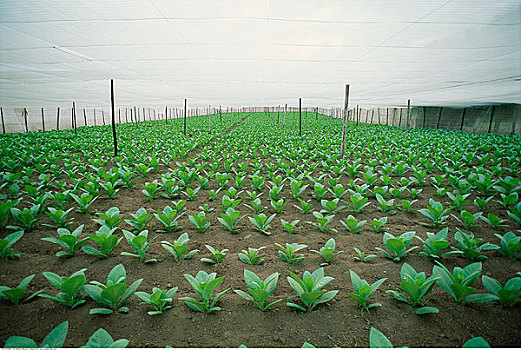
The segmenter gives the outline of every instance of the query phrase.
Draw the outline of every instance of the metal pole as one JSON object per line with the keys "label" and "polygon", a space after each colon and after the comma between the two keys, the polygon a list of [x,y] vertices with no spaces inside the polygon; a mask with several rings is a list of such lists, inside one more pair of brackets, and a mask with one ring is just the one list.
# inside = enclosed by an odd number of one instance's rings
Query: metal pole
{"label": "metal pole", "polygon": [[114,145],[114,157],[117,157],[117,139],[116,135],[115,118],[115,107],[114,88],[114,83],[112,78],[111,80],[111,99],[112,119],[112,126]]}
{"label": "metal pole", "polygon": [[3,109],[4,108],[0,107],[0,110],[2,122],[3,134],[5,134],[6,133],[5,126],[4,116]]}
{"label": "metal pole", "polygon": [[44,132],[45,130],[45,126],[44,113],[44,109],[42,106],[41,110],[42,122],[42,126]]}
{"label": "metal pole", "polygon": [[165,123],[168,124],[168,108],[169,107],[165,106]]}
{"label": "metal pole", "polygon": [[186,137],[187,124],[186,119],[187,121],[187,100],[185,97],[184,102],[184,134]]}
{"label": "metal pole", "polygon": [[408,133],[409,124],[410,112],[410,99],[408,99],[407,114],[406,129],[406,133]]}
{"label": "metal pole", "polygon": [[301,102],[301,98],[299,98],[299,135],[301,138],[302,134],[302,113]]}
{"label": "metal pole", "polygon": [[57,107],[57,117],[56,130],[59,130],[59,126],[60,114],[60,107]]}
{"label": "metal pole", "polygon": [[85,108],[83,108],[84,123],[86,127],[87,125],[87,121]]}
{"label": "metal pole", "polygon": [[345,91],[345,99],[344,103],[343,120],[342,136],[341,145],[341,150],[340,155],[341,159],[343,159],[345,155],[345,145],[346,141],[347,125],[348,105],[349,93],[349,84],[346,84]]}

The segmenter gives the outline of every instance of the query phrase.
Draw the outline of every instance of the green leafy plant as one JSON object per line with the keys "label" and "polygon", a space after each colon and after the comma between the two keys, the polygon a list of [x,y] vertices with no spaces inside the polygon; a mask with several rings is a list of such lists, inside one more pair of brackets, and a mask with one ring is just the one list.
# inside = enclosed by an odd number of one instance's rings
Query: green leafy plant
{"label": "green leafy plant", "polygon": [[107,259],[113,251],[123,238],[124,237],[118,237],[112,233],[116,232],[116,228],[111,229],[106,226],[101,226],[95,234],[88,234],[87,236],[93,241],[99,245],[99,249],[95,248],[91,246],[83,246],[81,250],[90,255],[93,255],[101,259]]}
{"label": "green leafy plant", "polygon": [[283,261],[285,261],[291,264],[299,262],[303,260],[305,255],[301,254],[296,254],[296,252],[307,247],[307,245],[292,243],[291,244],[287,243],[286,242],[285,247],[277,243],[274,244],[276,245],[282,249],[282,251],[278,251],[279,255]]}
{"label": "green leafy plant", "polygon": [[473,263],[468,265],[463,268],[457,267],[454,268],[452,274],[443,264],[436,262],[438,265],[433,266],[433,271],[432,275],[440,278],[436,280],[436,282],[440,288],[446,292],[452,297],[453,301],[459,304],[463,304],[467,302],[467,298],[476,290],[472,286],[478,279],[481,274],[482,268],[482,264],[479,262]]}
{"label": "green leafy plant", "polygon": [[474,213],[476,214],[472,214],[469,212],[464,210],[460,212],[461,219],[456,216],[452,214],[453,217],[459,222],[467,229],[471,229],[477,227],[475,224],[481,216],[483,212]]}
{"label": "green leafy plant", "polygon": [[321,289],[335,279],[324,275],[324,270],[321,266],[313,272],[305,271],[301,280],[295,273],[288,271],[289,275],[287,279],[294,293],[298,296],[305,307],[302,306],[293,302],[291,297],[287,303],[289,307],[302,311],[312,311],[317,305],[328,302],[334,298],[338,292],[338,290],[327,291]]}
{"label": "green leafy plant", "polygon": [[363,212],[363,208],[364,208],[369,205],[368,198],[364,197],[363,195],[359,193],[355,193],[355,194],[350,196],[350,198],[351,204],[349,203],[346,204],[355,212],[359,213]]}
{"label": "green leafy plant", "polygon": [[161,241],[161,245],[166,251],[172,255],[177,262],[184,259],[188,259],[198,252],[200,251],[196,249],[189,251],[188,245],[189,239],[188,233],[185,232],[176,240],[172,243],[167,241]]}
{"label": "green leafy plant", "polygon": [[444,209],[442,204],[433,200],[434,199],[429,199],[429,203],[428,207],[423,209],[419,209],[418,211],[432,222],[431,224],[426,223],[422,223],[423,225],[431,227],[437,227],[445,223],[448,217],[448,213],[451,209]]}
{"label": "green leafy plant", "polygon": [[468,341],[463,344],[462,348],[490,348],[491,346],[481,337],[475,337],[468,340]]}
{"label": "green leafy plant", "polygon": [[406,199],[402,199],[401,201],[401,205],[402,209],[406,212],[410,212],[412,204],[413,204],[418,201],[416,200],[414,200],[410,201]]}
{"label": "green leafy plant", "polygon": [[80,239],[81,234],[83,231],[84,225],[81,225],[71,232],[68,228],[58,228],[57,232],[58,234],[58,238],[54,237],[46,237],[41,240],[56,244],[66,250],[64,251],[60,251],[56,253],[56,256],[60,258],[66,258],[74,256],[88,241],[89,237],[84,238]]}
{"label": "green leafy plant", "polygon": [[387,290],[387,293],[391,294],[398,300],[407,303],[413,307],[413,313],[419,315],[433,313],[438,313],[440,309],[425,306],[427,299],[426,299],[431,292],[436,282],[440,277],[436,277],[432,276],[427,279],[424,272],[417,273],[413,267],[406,263],[404,263],[400,271],[401,279],[400,285],[402,290],[402,292],[391,290]]}
{"label": "green leafy plant", "polygon": [[221,213],[220,216],[221,216],[218,220],[226,229],[232,233],[238,233],[237,226],[242,220],[245,216],[240,217],[240,212],[231,207],[227,209],[225,213]]}
{"label": "green leafy plant", "polygon": [[260,251],[261,250],[266,248],[263,246],[259,248],[248,248],[248,250],[242,250],[242,252],[238,254],[238,257],[240,261],[246,264],[251,265],[259,265],[263,263],[265,261],[258,255]]}
{"label": "green leafy plant", "polygon": [[211,299],[214,292],[221,284],[224,277],[216,277],[216,273],[209,274],[204,271],[199,271],[195,277],[185,273],[184,276],[189,282],[200,299],[200,301],[190,297],[183,297],[179,299],[184,301],[188,307],[195,311],[208,313],[207,314],[221,310],[221,308],[215,305],[219,300],[230,288],[226,289],[218,293]]}
{"label": "green leafy plant", "polygon": [[369,338],[369,347],[372,348],[393,348],[393,346],[389,339],[380,331],[373,327],[372,326],[370,331]]}
{"label": "green leafy plant", "polygon": [[494,235],[500,239],[500,245],[496,250],[503,255],[507,257],[517,259],[521,259],[521,237],[517,236],[512,232],[508,232],[502,236],[498,234]]}
{"label": "green leafy plant", "polygon": [[31,231],[44,217],[36,217],[40,209],[40,205],[33,205],[32,207],[21,210],[15,207],[11,207],[10,210],[14,220],[21,224],[27,231]]}
{"label": "green leafy plant", "polygon": [[100,182],[100,186],[105,190],[106,197],[110,199],[114,199],[118,197],[117,194],[118,193],[120,189],[118,188],[117,187],[119,183],[119,179],[116,183],[106,182]]}
{"label": "green leafy plant", "polygon": [[482,255],[483,252],[487,250],[495,250],[499,249],[499,246],[489,243],[485,243],[481,244],[484,240],[480,238],[475,238],[473,233],[467,234],[458,230],[455,234],[455,240],[459,249],[453,248],[454,251],[459,254],[468,259],[475,260],[483,260],[487,258],[485,255]]}
{"label": "green leafy plant", "polygon": [[248,208],[252,209],[256,214],[261,213],[265,210],[265,207],[262,206],[262,203],[260,198],[255,198],[251,200],[250,205],[245,204]]}
{"label": "green leafy plant", "polygon": [[385,233],[383,237],[383,241],[384,245],[388,248],[391,253],[391,255],[382,248],[376,247],[375,249],[380,252],[386,257],[392,260],[396,261],[400,261],[404,259],[408,253],[417,248],[419,246],[408,247],[412,241],[415,236],[415,231],[411,231],[401,234],[400,236],[396,237],[391,234]]}
{"label": "green leafy plant", "polygon": [[315,250],[310,250],[310,251],[318,254],[322,257],[324,261],[323,265],[329,265],[332,259],[343,252],[344,251],[341,251],[335,252],[336,247],[336,243],[334,239],[335,238],[330,238],[325,244],[323,247],[321,247],[319,251]]}
{"label": "green leafy plant", "polygon": [[107,331],[102,328],[100,328],[90,337],[87,343],[84,347],[89,348],[125,348],[128,344],[130,340],[124,339],[120,339],[115,341],[112,337]]}
{"label": "green leafy plant", "polygon": [[351,298],[358,303],[361,308],[361,313],[363,317],[364,309],[370,315],[369,309],[374,308],[372,307],[383,306],[379,303],[367,304],[368,299],[375,293],[378,288],[387,278],[382,278],[370,285],[368,284],[366,280],[361,279],[354,271],[350,270],[351,282],[355,293],[347,293]]}
{"label": "green leafy plant", "polygon": [[324,200],[324,199],[320,201],[323,209],[322,211],[327,213],[330,214],[334,214],[346,207],[342,205],[339,206],[338,204],[340,200],[340,199],[336,198],[338,199],[328,200]]}
{"label": "green leafy plant", "polygon": [[505,307],[513,306],[521,301],[521,277],[514,277],[507,281],[504,286],[496,280],[483,274],[482,279],[483,285],[489,293],[485,294],[471,294],[466,299],[467,302],[476,303],[481,303],[491,301],[498,302]]}
{"label": "green leafy plant", "polygon": [[299,199],[303,194],[306,189],[309,185],[304,185],[302,181],[294,179],[291,179],[290,185],[290,189],[292,193],[294,199]]}
{"label": "green leafy plant", "polygon": [[206,258],[201,258],[200,260],[207,263],[214,264],[220,263],[227,255],[226,252],[230,251],[227,249],[218,250],[209,245],[205,244],[205,246],[212,254],[215,259],[215,260],[210,259]]}
{"label": "green leafy plant", "polygon": [[382,212],[386,212],[390,214],[395,214],[396,212],[397,211],[391,209],[394,207],[394,199],[386,200],[383,197],[383,196],[377,193],[376,196],[377,201],[379,205],[379,207],[378,209]]}
{"label": "green leafy plant", "polygon": [[163,212],[154,213],[154,218],[162,224],[165,230],[159,230],[156,232],[166,232],[170,233],[178,231],[183,228],[178,222],[179,218],[184,214],[182,213],[178,214],[178,210],[170,207],[171,206],[166,206],[163,210]]}
{"label": "green leafy plant", "polygon": [[317,221],[318,222],[314,222],[306,221],[307,223],[312,225],[320,229],[321,232],[337,232],[337,230],[332,228],[327,227],[327,225],[331,222],[334,217],[334,215],[328,215],[324,216],[322,213],[315,211],[314,210],[313,214]]}
{"label": "green leafy plant", "polygon": [[150,213],[148,213],[146,209],[142,207],[137,210],[135,214],[130,214],[131,218],[132,219],[125,219],[125,222],[130,225],[135,229],[134,232],[139,232],[143,231],[153,218],[154,216]]}
{"label": "green leafy plant", "polygon": [[241,199],[238,199],[230,198],[228,195],[224,194],[221,201],[223,205],[221,208],[225,210],[229,209],[230,208],[235,208],[241,203]]}
{"label": "green leafy plant", "polygon": [[271,222],[277,214],[274,214],[269,217],[268,217],[264,214],[260,213],[262,214],[255,214],[251,217],[248,218],[254,227],[262,233],[266,234],[267,235],[271,235],[271,233],[267,231]]}
{"label": "green leafy plant", "polygon": [[488,204],[493,197],[494,196],[490,196],[484,199],[477,197],[474,200],[474,205],[483,211],[485,210]]}
{"label": "green leafy plant", "polygon": [[346,220],[345,222],[341,220],[340,221],[342,224],[348,231],[356,234],[362,232],[362,228],[365,224],[368,221],[364,220],[358,222],[356,218],[351,215],[349,215]]}
{"label": "green leafy plant", "polygon": [[448,228],[443,228],[435,234],[427,231],[427,239],[423,240],[423,239],[417,236],[418,239],[423,242],[424,252],[419,253],[420,257],[432,259],[436,260],[444,258],[443,257],[451,254],[460,253],[459,251],[454,250],[442,253],[442,251],[450,246],[450,242],[448,240]]}
{"label": "green leafy plant", "polygon": [[146,182],[142,185],[143,189],[142,192],[145,196],[145,200],[153,200],[158,195],[161,190],[161,188],[157,180],[152,181],[154,182]]}
{"label": "green leafy plant", "polygon": [[[8,200],[4,202],[0,202],[0,228],[5,228],[7,224],[8,224],[10,220],[12,215],[12,211],[11,209],[16,207],[20,202],[20,200],[12,201],[14,200]],[[38,211],[40,207],[39,205],[38,209]]]}
{"label": "green leafy plant", "polygon": [[206,231],[210,226],[211,225],[209,220],[213,216],[206,216],[206,213],[202,210],[199,214],[195,215],[189,215],[189,220],[192,224],[198,231],[202,233]]}
{"label": "green leafy plant", "polygon": [[281,223],[288,233],[292,234],[296,234],[296,225],[301,221],[299,220],[294,220],[290,222],[286,221],[283,219],[281,219]]}
{"label": "green leafy plant", "polygon": [[373,229],[376,233],[380,233],[384,231],[384,226],[387,222],[388,217],[383,217],[379,219],[372,219],[370,223],[369,224]]}
{"label": "green leafy plant", "polygon": [[94,301],[107,306],[107,308],[94,308],[90,310],[89,314],[110,314],[116,311],[119,312],[126,313],[130,310],[124,304],[136,291],[143,279],[139,279],[135,281],[127,288],[127,281],[126,270],[122,264],[117,264],[110,272],[107,278],[106,285],[100,282],[93,281],[83,287],[87,293]]}
{"label": "green leafy plant", "polygon": [[65,321],[52,330],[43,340],[39,347],[33,339],[25,337],[17,336],[12,336],[7,339],[4,345],[5,348],[62,348],[65,342],[68,330],[68,321]]}
{"label": "green leafy plant", "polygon": [[179,287],[174,287],[168,290],[163,290],[159,288],[154,287],[151,294],[144,292],[137,292],[134,294],[142,300],[143,300],[142,304],[148,305],[153,307],[155,309],[152,311],[148,311],[148,315],[156,315],[161,314],[165,311],[172,308],[172,302],[175,295]]}
{"label": "green leafy plant", "polygon": [[78,205],[79,207],[78,212],[83,213],[88,213],[91,211],[91,207],[95,201],[99,196],[96,196],[88,193],[84,193],[80,196],[77,195],[73,193],[70,193],[70,195]]}
{"label": "green leafy plant", "polygon": [[10,259],[20,258],[20,254],[15,252],[15,251],[12,247],[16,242],[22,238],[24,234],[24,230],[20,230],[6,236],[5,238],[0,239],[0,258],[7,260]]}
{"label": "green leafy plant", "polygon": [[67,215],[74,209],[72,208],[71,208],[65,211],[61,209],[57,209],[49,207],[47,212],[46,213],[49,217],[55,224],[56,225],[42,224],[45,226],[60,228],[65,228],[69,227],[73,220],[73,218],[67,218]]}
{"label": "green leafy plant", "polygon": [[460,210],[463,206],[468,204],[472,202],[471,201],[466,199],[471,195],[469,194],[463,194],[465,195],[459,194],[455,194],[455,195],[450,192],[447,192],[447,196],[449,197],[452,202],[450,206],[451,206],[451,209]]}
{"label": "green leafy plant", "polygon": [[35,276],[35,274],[32,274],[21,281],[17,287],[13,288],[6,286],[0,286],[0,299],[8,300],[14,304],[19,304],[24,303],[29,301],[44,291],[42,290],[38,291],[25,298],[26,290],[29,284]]}
{"label": "green leafy plant", "polygon": [[260,310],[265,311],[282,301],[281,298],[266,305],[268,299],[273,293],[277,285],[279,275],[277,272],[273,273],[263,280],[250,270],[244,269],[244,279],[246,283],[249,294],[241,290],[237,289],[233,291],[246,300],[250,301],[256,305]]}
{"label": "green leafy plant", "polygon": [[354,249],[358,255],[354,257],[354,260],[362,262],[369,262],[371,259],[376,257],[376,255],[367,255],[359,249],[355,247]]}
{"label": "green leafy plant", "polygon": [[124,237],[125,237],[129,245],[137,253],[122,252],[121,255],[134,257],[138,258],[140,262],[145,263],[152,263],[157,262],[157,259],[151,259],[145,260],[145,255],[147,252],[150,245],[158,236],[155,237],[148,242],[148,238],[149,230],[144,230],[137,234],[133,234],[131,231],[123,230]]}
{"label": "green leafy plant", "polygon": [[505,224],[507,220],[501,218],[492,213],[488,213],[487,217],[481,216],[480,218],[493,228],[497,230],[498,229],[504,227],[509,227],[509,225]]}
{"label": "green leafy plant", "polygon": [[101,225],[102,226],[106,226],[111,229],[115,228],[119,227],[117,226],[126,218],[121,218],[119,217],[120,213],[120,211],[118,207],[112,207],[108,209],[106,213],[97,213],[96,215],[100,217],[100,219],[93,219],[93,221]]}
{"label": "green leafy plant", "polygon": [[273,207],[275,213],[279,214],[283,213],[283,210],[285,206],[288,202],[284,202],[284,199],[279,199],[278,201],[274,201],[272,198],[271,202],[271,206]]}
{"label": "green leafy plant", "polygon": [[303,215],[305,215],[310,212],[313,207],[312,203],[309,202],[309,199],[308,201],[304,201],[300,198],[298,198],[299,201],[301,205],[301,207],[294,205],[295,208],[299,209],[300,213]]}
{"label": "green leafy plant", "polygon": [[43,272],[44,277],[48,280],[51,285],[60,291],[54,296],[41,293],[40,296],[54,301],[73,309],[87,302],[85,299],[86,294],[82,290],[86,282],[85,269],[82,269],[72,274],[70,277],[63,277],[51,272]]}

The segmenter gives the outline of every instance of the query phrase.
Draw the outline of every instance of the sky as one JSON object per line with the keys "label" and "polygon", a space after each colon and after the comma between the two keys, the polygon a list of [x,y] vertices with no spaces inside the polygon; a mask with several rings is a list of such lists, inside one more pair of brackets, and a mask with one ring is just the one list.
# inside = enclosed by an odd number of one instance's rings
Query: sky
{"label": "sky", "polygon": [[231,1],[114,0],[110,1],[1,0],[0,5],[0,105],[6,107],[45,107],[68,106],[74,100],[78,106],[101,107],[110,104],[110,78],[115,80],[116,102],[119,106],[181,106],[186,97],[190,106],[258,106],[297,105],[300,97],[304,106],[343,107],[345,85],[350,84],[349,104],[366,107],[404,106],[409,98],[412,105],[455,106],[496,103],[521,103],[521,2],[501,0],[409,0],[399,1],[377,0],[304,1],[298,0],[264,1]]}

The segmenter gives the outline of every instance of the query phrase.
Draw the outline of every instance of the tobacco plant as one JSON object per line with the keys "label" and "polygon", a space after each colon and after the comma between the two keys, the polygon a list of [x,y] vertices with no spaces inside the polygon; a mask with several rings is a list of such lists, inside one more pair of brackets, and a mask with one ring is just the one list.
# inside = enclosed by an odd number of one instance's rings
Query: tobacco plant
{"label": "tobacco plant", "polygon": [[419,247],[415,246],[408,248],[415,236],[415,231],[411,231],[402,234],[396,237],[389,233],[385,233],[383,237],[383,242],[390,252],[390,253],[381,248],[377,247],[375,249],[380,252],[386,257],[392,260],[396,261],[400,261],[404,259],[408,253]]}
{"label": "tobacco plant", "polygon": [[259,265],[263,263],[264,259],[257,255],[259,254],[260,250],[265,249],[265,247],[263,246],[259,248],[248,248],[248,250],[242,250],[242,252],[238,254],[238,257],[240,261],[246,264],[251,265]]}
{"label": "tobacco plant", "polygon": [[29,296],[24,298],[25,293],[26,295],[26,290],[29,284],[35,276],[35,274],[32,274],[21,281],[17,287],[13,288],[6,286],[0,286],[0,299],[7,300],[14,304],[19,304],[24,303],[29,301],[43,292],[43,290],[38,291],[34,293]]}
{"label": "tobacco plant", "polygon": [[89,237],[84,238],[80,239],[81,234],[83,231],[84,225],[81,225],[71,232],[68,228],[57,228],[58,238],[54,237],[45,237],[41,240],[56,244],[66,250],[57,252],[56,256],[60,258],[66,258],[74,256],[88,241]]}
{"label": "tobacco plant", "polygon": [[37,344],[33,339],[27,337],[17,336],[12,336],[7,339],[4,345],[5,348],[62,348],[65,342],[68,330],[68,321],[65,321],[53,329],[49,333],[43,340],[39,346]]}
{"label": "tobacco plant", "polygon": [[86,293],[82,290],[86,282],[85,268],[74,273],[68,277],[63,277],[51,272],[43,272],[44,277],[48,280],[51,285],[59,290],[55,297],[47,294],[38,294],[42,297],[58,302],[58,303],[69,307],[73,309],[87,302],[85,299]]}
{"label": "tobacco plant", "polygon": [[295,273],[288,271],[289,275],[287,279],[294,293],[298,296],[305,307],[302,306],[293,302],[292,298],[288,299],[287,305],[295,309],[302,311],[312,311],[317,305],[328,302],[334,298],[338,292],[338,290],[327,291],[321,289],[335,278],[324,275],[324,270],[321,266],[313,272],[305,271],[301,280]]}
{"label": "tobacco plant", "polygon": [[153,307],[155,310],[146,312],[150,315],[156,315],[161,314],[165,311],[172,308],[172,302],[175,295],[179,287],[174,287],[168,290],[163,290],[159,288],[154,287],[151,294],[144,292],[137,292],[134,294],[142,300],[143,300],[142,304],[148,305]]}
{"label": "tobacco plant", "polygon": [[201,258],[200,260],[207,263],[214,264],[220,263],[227,255],[226,252],[230,251],[227,249],[218,250],[209,245],[205,244],[205,246],[211,253],[215,260],[206,258]]}
{"label": "tobacco plant", "polygon": [[0,258],[6,260],[6,261],[10,259],[20,258],[20,254],[15,252],[15,251],[12,247],[17,241],[21,239],[24,234],[24,230],[20,230],[15,232],[8,235],[4,238],[0,239]]}
{"label": "tobacco plant", "polygon": [[352,299],[358,303],[361,308],[361,313],[363,317],[364,310],[370,314],[369,308],[370,309],[374,307],[383,306],[379,303],[367,304],[368,299],[375,293],[378,288],[387,278],[382,278],[370,285],[368,284],[366,280],[361,279],[354,271],[350,270],[351,282],[355,293],[347,293]]}
{"label": "tobacco plant", "polygon": [[161,214],[160,212],[154,213],[154,218],[162,224],[165,230],[159,230],[156,232],[166,232],[170,233],[178,231],[183,228],[178,222],[179,218],[184,214],[182,213],[178,214],[177,210],[170,207],[171,206],[166,206]]}
{"label": "tobacco plant", "polygon": [[256,305],[261,311],[265,311],[282,301],[282,299],[276,300],[266,305],[268,299],[273,293],[277,285],[279,274],[276,272],[270,275],[265,279],[263,280],[251,270],[244,269],[244,277],[249,293],[237,289],[233,291],[246,300],[250,301]]}
{"label": "tobacco plant", "polygon": [[134,257],[138,258],[140,262],[145,263],[152,263],[157,262],[157,259],[151,259],[145,260],[145,255],[147,252],[150,245],[158,236],[155,237],[148,241],[148,230],[144,230],[137,234],[133,234],[131,231],[123,230],[124,237],[125,237],[129,245],[136,253],[121,252],[121,255]]}
{"label": "tobacco plant", "polygon": [[230,288],[226,289],[218,293],[212,298],[212,296],[215,291],[221,284],[224,277],[216,277],[216,273],[209,274],[204,271],[199,271],[195,277],[185,273],[184,276],[189,282],[200,299],[200,300],[190,297],[183,297],[179,299],[184,301],[188,307],[195,311],[208,313],[207,314],[221,310],[221,308],[215,305],[219,300]]}
{"label": "tobacco plant", "polygon": [[508,232],[502,236],[498,234],[494,235],[500,239],[500,246],[498,246],[496,250],[501,254],[509,258],[517,259],[521,259],[521,237],[516,235],[512,232]]}
{"label": "tobacco plant", "polygon": [[161,245],[166,251],[172,255],[177,262],[184,259],[188,259],[199,251],[197,249],[189,251],[188,245],[189,239],[188,233],[185,232],[176,240],[172,243],[167,241],[161,241]]}
{"label": "tobacco plant", "polygon": [[335,238],[330,238],[325,244],[323,247],[321,247],[319,251],[314,250],[310,250],[310,251],[318,254],[323,258],[324,262],[322,265],[329,265],[332,259],[343,252],[344,251],[341,251],[335,252],[336,247],[336,243],[334,239]]}

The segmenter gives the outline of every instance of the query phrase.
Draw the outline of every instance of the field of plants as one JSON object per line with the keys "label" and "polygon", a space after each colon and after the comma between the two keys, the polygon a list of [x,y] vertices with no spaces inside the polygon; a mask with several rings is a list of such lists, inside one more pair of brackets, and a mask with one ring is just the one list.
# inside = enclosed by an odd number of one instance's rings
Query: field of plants
{"label": "field of plants", "polygon": [[521,346],[521,138],[515,136],[483,135],[442,130],[416,129],[348,123],[345,159],[340,159],[341,120],[311,113],[303,116],[300,137],[298,113],[289,113],[283,126],[283,114],[243,113],[188,118],[188,132],[183,136],[183,119],[117,125],[119,156],[113,157],[112,130],[108,127],[0,135],[0,267],[0,344],[6,347],[166,347],[312,347],[359,347],[406,346],[410,347]]}

